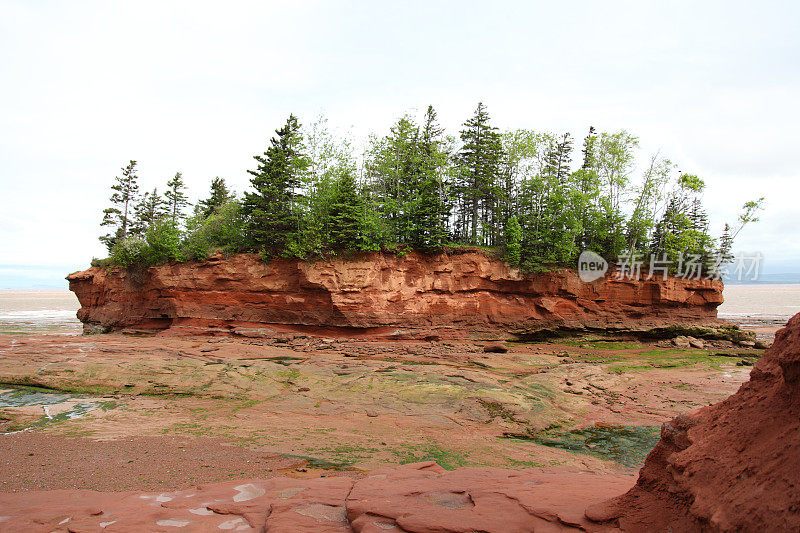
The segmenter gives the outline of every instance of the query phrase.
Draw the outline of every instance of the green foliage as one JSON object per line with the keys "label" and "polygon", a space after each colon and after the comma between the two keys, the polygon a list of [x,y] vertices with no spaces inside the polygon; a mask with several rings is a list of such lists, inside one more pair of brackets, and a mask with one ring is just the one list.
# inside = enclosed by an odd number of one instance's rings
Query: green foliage
{"label": "green foliage", "polygon": [[726,223],[722,234],[719,241],[719,245],[717,253],[721,264],[729,264],[734,258],[731,252],[733,243],[733,236],[731,233],[731,229],[730,225]]}
{"label": "green foliage", "polygon": [[111,253],[108,259],[108,265],[113,267],[117,266],[129,268],[137,265],[145,266],[146,250],[147,246],[143,238],[138,237],[128,237],[117,241],[112,248]]}
{"label": "green foliage", "polygon": [[358,192],[354,176],[348,172],[343,174],[335,185],[328,214],[329,230],[327,237],[327,244],[330,249],[339,250],[356,250],[362,247],[364,202]]}
{"label": "green foliage", "polygon": [[246,192],[242,207],[246,222],[245,229],[249,245],[255,249],[262,249],[270,253],[281,253],[291,245],[295,234],[299,228],[301,201],[296,192],[309,165],[309,161],[305,154],[300,125],[296,117],[291,114],[283,127],[276,131],[278,137],[273,137],[270,145],[263,155],[253,156],[258,163],[257,169],[248,171],[255,192]]}
{"label": "green foliage", "polygon": [[168,261],[204,260],[213,253],[258,252],[266,260],[275,257],[307,258],[357,251],[383,251],[401,255],[413,250],[432,251],[474,246],[503,255],[508,263],[533,272],[574,265],[581,250],[591,250],[614,262],[623,252],[652,253],[676,263],[687,254],[697,256],[704,265],[729,261],[734,239],[746,224],[757,221],[764,198],[744,204],[736,229],[728,224],[718,244],[710,234],[708,216],[702,204],[703,180],[692,173],[675,176],[675,164],[656,153],[637,182],[633,180],[638,139],[626,131],[598,132],[591,126],[582,143],[579,167],[573,170],[573,141],[571,135],[520,129],[501,134],[492,124],[486,108],[479,102],[473,116],[464,122],[459,140],[445,134],[431,105],[420,120],[405,114],[394,123],[386,136],[370,136],[365,154],[355,157],[350,139],[333,137],[322,117],[305,130],[291,114],[250,171],[252,188],[238,202],[221,177],[214,178],[207,198],[200,200],[188,221],[183,213],[188,204],[182,175],[178,172],[168,183],[164,199],[156,189],[139,197],[135,161],[131,161],[112,186],[111,207],[104,211],[103,225],[113,229],[101,238],[112,254],[103,265],[144,267]]}
{"label": "green foliage", "polygon": [[135,216],[130,228],[131,235],[143,235],[158,220],[167,215],[167,204],[165,200],[159,196],[156,188],[151,192],[145,192],[141,199],[136,205],[134,209]]}
{"label": "green foliage", "polygon": [[147,231],[144,236],[132,236],[118,241],[112,249],[109,261],[110,266],[119,266],[129,268],[135,266],[144,268],[176,260],[185,260],[185,255],[181,246],[181,231],[170,219],[161,219],[154,223]]}
{"label": "green foliage", "polygon": [[368,183],[368,190],[374,201],[366,206],[376,209],[384,222],[384,227],[378,228],[379,234],[373,235],[373,241],[382,241],[386,244],[408,244],[414,248],[428,250],[437,249],[450,240],[447,226],[450,210],[448,181],[451,171],[450,142],[443,134],[443,130],[438,124],[434,109],[429,105],[423,126],[418,126],[413,117],[407,115],[398,120],[391,129],[389,135],[381,139],[372,138],[365,165]]}
{"label": "green foliage", "polygon": [[483,103],[479,103],[473,116],[464,123],[460,135],[462,146],[458,154],[459,171],[456,179],[455,192],[458,199],[456,228],[457,234],[461,240],[472,245],[497,245],[499,230],[498,225],[501,190],[499,184],[500,166],[504,158],[501,137],[496,128],[489,124],[490,118]]}
{"label": "green foliage", "polygon": [[185,259],[181,245],[182,235],[179,227],[174,221],[167,218],[159,220],[152,225],[145,235],[145,242],[146,244],[144,265],[149,266],[160,264],[175,260],[181,261]]}
{"label": "green foliage", "polygon": [[512,265],[516,266],[520,265],[522,248],[522,231],[516,216],[512,216],[507,220],[505,227],[504,236],[506,244],[506,252],[505,257],[507,262]]}
{"label": "green foliage", "polygon": [[244,234],[244,221],[241,211],[241,204],[232,198],[216,207],[207,218],[201,213],[189,219],[187,223],[187,230],[181,245],[183,257],[189,260],[203,260],[215,252],[221,252],[228,254],[245,249]]}
{"label": "green foliage", "polygon": [[115,182],[111,188],[113,192],[110,198],[112,206],[104,210],[101,226],[112,226],[112,231],[98,239],[105,244],[110,252],[118,241],[124,239],[128,236],[133,212],[133,207],[138,197],[138,177],[136,173],[136,160],[130,160],[128,165],[122,169],[122,175],[115,178]]}
{"label": "green foliage", "polygon": [[448,143],[444,136],[444,130],[438,125],[436,113],[432,106],[428,106],[420,140],[421,160],[418,179],[416,181],[416,190],[412,192],[414,200],[411,206],[411,245],[424,250],[436,250],[450,240],[447,224],[450,215],[449,188],[448,182],[450,166],[450,159]]}
{"label": "green foliage", "polygon": [[186,218],[184,208],[189,205],[185,192],[185,185],[182,177],[182,173],[177,172],[174,177],[167,182],[167,190],[165,194],[166,202],[168,210],[168,214],[173,224],[177,225]]}
{"label": "green foliage", "polygon": [[756,215],[757,212],[763,210],[764,197],[761,197],[754,201],[748,201],[743,206],[743,212],[739,215],[738,220],[741,226],[734,235],[735,236],[746,224],[759,221],[759,219]]}
{"label": "green foliage", "polygon": [[603,133],[598,137],[595,170],[600,181],[601,187],[605,190],[599,202],[599,207],[604,219],[605,228],[599,236],[599,242],[602,255],[613,258],[617,257],[625,250],[625,216],[623,212],[623,205],[624,194],[629,184],[631,175],[635,167],[635,151],[639,143],[638,138],[622,130],[614,133]]}
{"label": "green foliage", "polygon": [[716,244],[708,232],[708,218],[702,206],[701,195],[705,187],[704,181],[694,175],[682,174],[677,181],[677,185],[669,197],[668,202],[661,219],[655,226],[649,251],[660,260],[666,258],[676,267],[686,260],[698,261],[705,268],[712,262]]}
{"label": "green foliage", "polygon": [[209,197],[205,199],[200,200],[195,207],[195,214],[203,218],[208,218],[229,201],[233,199],[235,195],[229,191],[224,179],[216,176],[212,181],[210,191]]}

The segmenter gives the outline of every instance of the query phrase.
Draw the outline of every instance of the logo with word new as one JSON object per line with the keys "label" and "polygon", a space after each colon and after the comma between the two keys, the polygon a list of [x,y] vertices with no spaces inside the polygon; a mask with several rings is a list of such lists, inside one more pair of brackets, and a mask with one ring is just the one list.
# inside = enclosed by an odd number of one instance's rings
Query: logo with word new
{"label": "logo with word new", "polygon": [[578,259],[578,270],[579,276],[582,281],[587,283],[592,282],[603,277],[608,270],[608,263],[603,257],[591,251],[582,251]]}

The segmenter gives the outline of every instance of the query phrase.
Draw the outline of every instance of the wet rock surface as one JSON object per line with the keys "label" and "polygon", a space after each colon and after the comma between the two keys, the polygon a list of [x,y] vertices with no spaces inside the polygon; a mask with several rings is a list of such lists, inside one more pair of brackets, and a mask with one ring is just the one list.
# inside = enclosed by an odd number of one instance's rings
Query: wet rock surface
{"label": "wet rock surface", "polygon": [[[710,340],[703,350],[592,336],[548,342],[506,343],[507,353],[485,353],[485,340],[368,340],[362,335],[314,335],[289,331],[254,337],[177,337],[167,332],[149,336],[116,334],[75,337],[52,335],[0,335],[0,390],[22,385],[48,387],[55,394],[114,401],[114,407],[0,437],[0,531],[420,531],[657,530],[748,529],[751,524],[795,525],[784,513],[793,503],[776,497],[774,515],[744,524],[738,520],[747,513],[766,516],[753,494],[780,490],[793,499],[795,465],[782,455],[795,452],[792,399],[797,352],[781,348],[796,341],[776,341],[771,361],[757,361],[749,387],[757,390],[740,413],[714,415],[726,434],[719,438],[703,413],[727,404],[704,408],[727,397],[746,381],[751,368],[736,366],[741,360],[756,362],[761,352]],[[769,407],[786,413],[742,433],[735,429],[735,417],[753,421],[761,400],[775,401],[769,389],[752,383],[778,383],[786,399]],[[661,439],[624,504],[612,499],[633,486],[651,427],[677,416],[662,428]],[[709,487],[721,482],[742,499],[730,509]],[[719,475],[708,465],[710,456],[731,471]],[[758,457],[771,467],[746,469]],[[771,439],[783,436],[789,444],[778,448]],[[724,444],[729,447],[718,457],[711,452]]]}
{"label": "wet rock surface", "polygon": [[798,369],[800,358],[800,315],[796,315],[776,335],[773,345],[755,365],[748,380],[737,393],[722,402],[681,415],[663,425],[661,440],[647,458],[635,487],[623,496],[588,508],[586,517],[632,531],[800,531],[800,387]]}

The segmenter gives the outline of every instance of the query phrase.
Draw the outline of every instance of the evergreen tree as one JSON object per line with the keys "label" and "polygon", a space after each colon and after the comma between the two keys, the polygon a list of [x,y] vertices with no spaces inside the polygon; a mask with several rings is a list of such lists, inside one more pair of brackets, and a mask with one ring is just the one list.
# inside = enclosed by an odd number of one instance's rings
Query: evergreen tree
{"label": "evergreen tree", "polygon": [[302,239],[306,253],[317,255],[328,250],[331,225],[329,218],[331,203],[336,192],[336,186],[344,172],[355,175],[355,163],[349,141],[335,139],[328,130],[326,117],[318,117],[305,134],[308,163],[308,171],[304,174],[305,180],[303,185],[306,196],[306,209],[301,227]]}
{"label": "evergreen tree", "polygon": [[504,237],[506,245],[506,260],[510,265],[518,266],[520,263],[522,255],[522,230],[516,216],[512,216],[507,221],[505,226]]}
{"label": "evergreen tree", "polygon": [[569,166],[571,161],[572,141],[569,133],[565,133],[560,140],[553,145],[550,150],[547,157],[547,164],[545,170],[545,174],[556,180],[563,185],[567,185],[568,179],[570,175],[570,170]]}
{"label": "evergreen tree", "polygon": [[135,217],[130,229],[130,233],[134,235],[144,235],[155,222],[166,216],[167,212],[166,202],[158,193],[155,187],[152,192],[145,192],[140,200],[136,205],[134,209]]}
{"label": "evergreen tree", "polygon": [[367,170],[371,180],[378,208],[385,220],[391,233],[391,240],[396,244],[412,244],[415,223],[414,218],[418,199],[416,195],[419,185],[423,155],[421,149],[419,128],[412,117],[406,115],[399,119],[392,127],[389,135],[380,140],[374,139]]}
{"label": "evergreen tree", "polygon": [[354,176],[351,172],[345,172],[335,184],[334,193],[331,199],[328,216],[329,222],[328,246],[334,250],[358,250],[362,242],[362,234],[364,202],[358,191]]}
{"label": "evergreen tree", "polygon": [[584,140],[582,151],[582,164],[581,169],[587,170],[596,167],[596,151],[597,137],[595,128],[591,125],[588,133]]}
{"label": "evergreen tree", "polygon": [[219,209],[224,204],[235,197],[228,189],[224,179],[216,176],[212,181],[210,191],[209,197],[199,201],[195,209],[197,214],[203,218],[207,218]]}
{"label": "evergreen tree", "polygon": [[720,238],[717,253],[721,264],[728,264],[732,262],[734,257],[732,253],[733,237],[730,225],[726,223],[724,226],[723,234]]}
{"label": "evergreen tree", "polygon": [[709,221],[708,216],[699,197],[695,197],[692,201],[692,205],[688,214],[689,223],[692,233],[691,237],[692,241],[688,252],[700,256],[702,264],[709,264],[713,259],[713,255],[715,250],[714,241],[709,233]]}
{"label": "evergreen tree", "polygon": [[463,144],[458,157],[460,168],[459,183],[457,189],[462,204],[460,208],[462,239],[473,245],[494,245],[498,239],[498,211],[500,166],[503,156],[501,137],[496,128],[490,125],[490,117],[483,104],[479,103],[473,116],[464,123],[460,135]]}
{"label": "evergreen tree", "polygon": [[581,198],[574,185],[569,169],[572,148],[570,136],[566,133],[557,140],[550,136],[543,165],[540,174],[525,182],[520,197],[520,220],[523,236],[522,261],[526,268],[533,268],[542,265],[570,263],[577,254],[577,243],[581,228],[580,221]]}
{"label": "evergreen tree", "polygon": [[176,225],[180,223],[186,216],[183,209],[188,205],[188,201],[184,192],[185,186],[181,172],[177,172],[174,177],[167,182],[167,190],[165,194],[166,201],[168,206],[169,214],[172,223]]}
{"label": "evergreen tree", "polygon": [[600,182],[597,170],[597,135],[594,127],[590,127],[588,133],[583,142],[581,167],[572,175],[577,193],[576,198],[578,204],[576,208],[579,215],[581,230],[577,240],[578,246],[583,250],[591,250],[599,254],[604,252],[601,245],[604,231],[600,197]]}
{"label": "evergreen tree", "polygon": [[421,159],[419,179],[415,180],[416,189],[413,193],[415,200],[411,217],[411,242],[414,246],[424,249],[435,249],[446,243],[449,239],[447,224],[451,212],[447,196],[446,170],[449,163],[449,155],[444,148],[443,129],[438,124],[435,110],[432,106],[428,106],[420,138]]}
{"label": "evergreen tree", "polygon": [[277,137],[273,137],[267,150],[261,155],[253,156],[258,163],[257,169],[248,171],[252,176],[251,181],[254,191],[245,193],[242,207],[246,222],[247,239],[251,246],[269,253],[274,252],[283,253],[296,242],[301,212],[296,192],[309,165],[303,146],[299,123],[294,115],[290,115],[284,126],[276,131]]}
{"label": "evergreen tree", "polygon": [[128,236],[132,220],[133,209],[138,197],[138,177],[136,173],[136,160],[130,160],[128,165],[122,169],[122,175],[115,178],[115,182],[112,186],[113,193],[110,198],[113,207],[105,208],[101,226],[112,226],[113,231],[99,238],[107,247],[110,252],[115,244]]}

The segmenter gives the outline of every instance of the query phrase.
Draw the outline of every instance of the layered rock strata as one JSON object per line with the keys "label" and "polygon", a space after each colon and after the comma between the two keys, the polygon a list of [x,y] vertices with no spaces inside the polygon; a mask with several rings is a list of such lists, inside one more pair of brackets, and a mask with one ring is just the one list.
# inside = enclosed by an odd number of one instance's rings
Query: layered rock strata
{"label": "layered rock strata", "polygon": [[90,328],[165,330],[196,332],[232,332],[258,334],[258,328],[271,325],[310,330],[329,327],[352,333],[370,331],[376,335],[410,331],[457,329],[481,331],[528,332],[551,328],[590,328],[642,330],[711,323],[716,320],[716,308],[722,301],[722,282],[711,280],[691,280],[676,278],[644,280],[619,280],[610,274],[591,283],[583,283],[575,271],[567,269],[529,275],[479,251],[454,254],[424,255],[413,252],[403,257],[378,253],[326,260],[306,261],[278,259],[266,264],[255,254],[240,254],[227,258],[218,255],[204,262],[171,263],[139,271],[93,267],[85,271],[73,273],[67,278],[82,306],[77,316]]}

